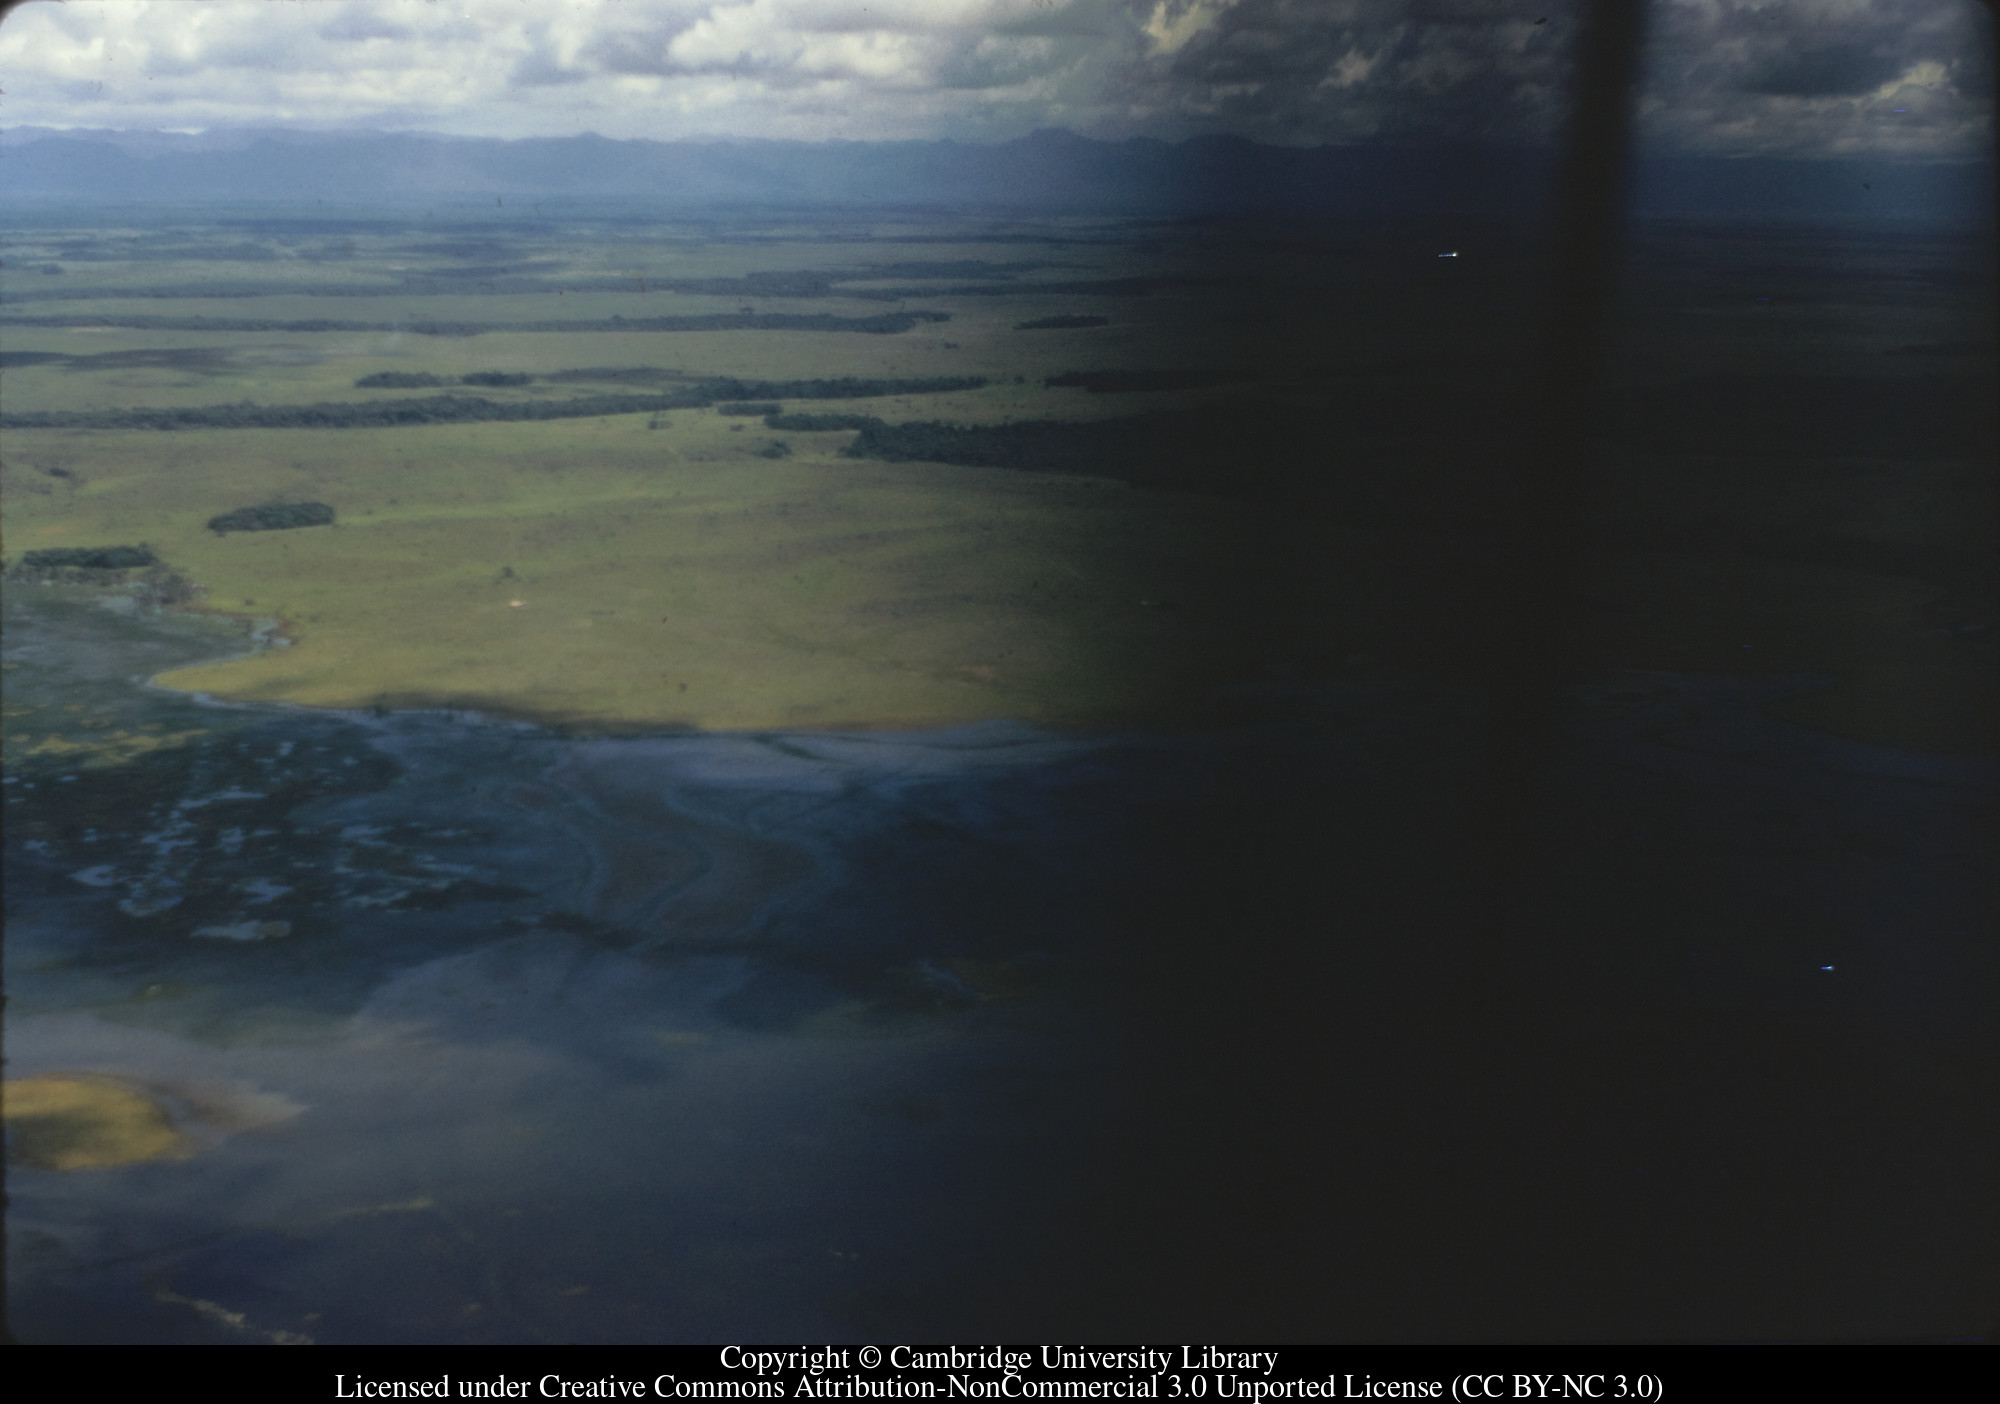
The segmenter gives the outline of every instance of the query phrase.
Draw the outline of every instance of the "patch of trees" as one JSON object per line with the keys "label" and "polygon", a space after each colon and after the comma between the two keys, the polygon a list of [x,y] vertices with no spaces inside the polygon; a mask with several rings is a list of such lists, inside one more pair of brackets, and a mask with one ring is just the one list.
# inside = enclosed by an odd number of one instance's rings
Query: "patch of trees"
{"label": "patch of trees", "polygon": [[539,421],[704,408],[723,400],[838,399],[942,392],[978,388],[986,382],[977,377],[900,380],[851,379],[773,382],[749,382],[729,379],[695,382],[673,390],[649,394],[607,393],[554,400],[502,403],[475,396],[451,394],[406,399],[268,406],[249,404],[168,408],[0,413],[0,429],[52,428],[169,430],[219,428],[361,428],[500,421]]}
{"label": "patch of trees", "polygon": [[1114,478],[1147,487],[1229,495],[1286,491],[1323,471],[1324,458],[1312,450],[1324,437],[1324,426],[1312,417],[1279,406],[1247,404],[1089,421],[1031,421],[965,427],[932,421],[867,426],[840,455],[893,462],[925,462]]}
{"label": "patch of trees", "polygon": [[1042,261],[996,262],[972,259],[946,261],[905,261],[882,264],[834,275],[834,282],[845,282],[863,278],[878,279],[897,277],[928,279],[977,279],[1008,280],[1018,273],[1046,266]]}
{"label": "patch of trees", "polygon": [[[275,296],[333,298],[440,295],[465,296],[469,291],[463,282],[440,275],[407,277],[397,282],[324,284],[281,281],[209,281],[150,287],[63,286],[0,291],[0,305],[116,298],[153,300],[206,299],[234,300]],[[506,276],[479,278],[476,291],[478,295],[603,291],[631,291],[630,278],[571,279],[560,284],[533,277]]]}
{"label": "patch of trees", "polygon": [[830,314],[768,314],[746,313],[630,318],[616,316],[603,322],[538,322],[514,324],[492,324],[492,329],[532,331],[678,331],[737,330],[823,331],[892,334],[902,333],[922,323],[949,321],[950,313],[920,310],[881,314],[865,317],[842,317]]}
{"label": "patch of trees", "polygon": [[1132,432],[1131,422],[1072,423],[1039,421],[980,426],[959,426],[934,420],[866,426],[852,443],[840,451],[841,456],[895,462],[918,461],[980,467],[997,467],[1056,472],[1099,472],[1124,445]]}
{"label": "patch of trees", "polygon": [[679,372],[653,367],[618,367],[569,369],[551,373],[543,378],[552,383],[593,382],[656,383],[666,381],[684,381],[696,378]]}
{"label": "patch of trees", "polygon": [[142,545],[99,548],[62,548],[29,552],[4,573],[9,580],[68,584],[99,588],[118,585],[142,605],[154,608],[182,605],[200,596],[202,588],[158,559],[148,547]]}
{"label": "patch of trees", "polygon": [[859,430],[883,425],[884,421],[874,416],[843,414],[815,414],[794,413],[767,415],[764,421],[766,427],[775,430],[794,432],[825,432]]}
{"label": "patch of trees", "polygon": [[648,288],[683,294],[738,297],[757,296],[807,298],[823,297],[829,294],[834,277],[826,273],[802,271],[751,272],[738,278],[644,280]]}
{"label": "patch of trees", "polygon": [[916,310],[849,318],[828,314],[765,314],[745,313],[627,318],[525,321],[447,321],[369,322],[326,319],[282,320],[136,315],[88,315],[0,316],[0,324],[51,327],[108,326],[146,330],[311,333],[398,332],[430,336],[466,337],[488,332],[666,332],[733,330],[815,331],[891,334],[903,333],[922,323],[950,321],[950,313]]}
{"label": "patch of trees", "polygon": [[433,388],[441,386],[446,382],[441,378],[428,373],[385,371],[359,378],[355,383],[356,388],[389,388],[400,389]]}
{"label": "patch of trees", "polygon": [[99,243],[71,243],[61,249],[61,256],[73,262],[189,261],[260,262],[276,260],[280,255],[265,245],[248,242],[227,245],[158,241],[148,239]]}
{"label": "patch of trees", "polygon": [[432,280],[487,280],[525,275],[538,275],[561,271],[569,266],[568,262],[557,260],[528,260],[509,264],[464,265],[445,268],[433,268],[408,276],[404,281],[405,286]]}
{"label": "patch of trees", "polygon": [[150,547],[142,544],[95,547],[52,548],[28,551],[23,556],[21,566],[34,571],[65,569],[107,570],[123,570],[148,567],[160,564],[159,559]]}
{"label": "patch of trees", "polygon": [[791,453],[789,445],[783,441],[772,441],[768,445],[753,452],[753,456],[766,459],[781,459],[789,457]]}
{"label": "patch of trees", "polygon": [[242,508],[210,518],[206,524],[209,529],[220,535],[235,531],[284,530],[331,524],[335,521],[334,509],[326,504],[309,501],[305,503],[263,505]]}
{"label": "patch of trees", "polygon": [[1105,317],[1084,315],[1058,315],[1016,323],[1015,330],[1035,330],[1080,329],[1108,325],[1109,319]]}
{"label": "patch of trees", "polygon": [[1224,382],[1230,377],[1218,372],[1187,370],[1114,370],[1068,372],[1045,378],[1044,385],[1050,387],[1080,387],[1091,393],[1126,393],[1196,388]]}
{"label": "patch of trees", "polygon": [[740,417],[775,416],[782,412],[782,406],[776,402],[766,401],[733,401],[716,405],[716,412],[721,416]]}
{"label": "patch of trees", "polygon": [[983,388],[988,382],[982,377],[933,377],[909,379],[880,379],[846,378],[782,381],[752,381],[722,380],[706,382],[717,394],[739,399],[810,400],[870,398],[898,395],[945,393]]}
{"label": "patch of trees", "polygon": [[900,287],[860,290],[846,294],[850,296],[898,300],[915,297],[1028,295],[1129,297],[1146,295],[1156,290],[1194,284],[1205,280],[1176,277],[1155,277],[1047,282],[995,282],[936,287]]}
{"label": "patch of trees", "polygon": [[692,391],[668,394],[583,396],[559,401],[500,403],[474,396],[446,395],[409,399],[282,406],[232,405],[176,408],[0,414],[0,428],[181,429],[238,428],[366,428],[497,421],[537,421],[704,407],[714,397]]}
{"label": "patch of trees", "polygon": [[[489,330],[525,330],[520,324],[429,321],[413,322],[367,322],[326,319],[276,320],[186,316],[127,315],[123,316],[61,314],[57,315],[0,317],[0,324],[57,327],[102,326],[146,330],[214,332],[278,332],[291,333],[402,332],[421,335],[468,336]],[[580,322],[579,328],[590,329],[593,324]]]}
{"label": "patch of trees", "polygon": [[535,377],[526,373],[512,373],[496,371],[485,371],[466,374],[460,377],[460,384],[488,387],[509,387],[528,385]]}
{"label": "patch of trees", "polygon": [[[332,284],[267,281],[218,280],[149,287],[78,287],[15,289],[0,293],[0,305],[42,301],[70,301],[110,297],[156,299],[215,298],[232,299],[282,295],[339,298],[437,294],[464,295],[469,281],[483,294],[544,294],[634,290],[697,296],[811,298],[838,296],[867,300],[898,300],[927,290],[848,288],[850,282],[891,278],[989,280],[1000,284],[1021,272],[1044,266],[1038,262],[993,263],[977,260],[898,262],[848,270],[754,272],[737,277],[661,279],[611,275],[553,278],[570,265],[558,261],[533,260],[424,269],[405,274],[397,282]],[[74,251],[67,255],[78,261],[103,262],[162,256],[122,249],[110,252]],[[314,261],[353,257],[353,250],[330,246],[301,251],[301,257]],[[250,254],[172,255],[269,261],[271,253]],[[43,273],[63,273],[59,264],[41,265]]]}

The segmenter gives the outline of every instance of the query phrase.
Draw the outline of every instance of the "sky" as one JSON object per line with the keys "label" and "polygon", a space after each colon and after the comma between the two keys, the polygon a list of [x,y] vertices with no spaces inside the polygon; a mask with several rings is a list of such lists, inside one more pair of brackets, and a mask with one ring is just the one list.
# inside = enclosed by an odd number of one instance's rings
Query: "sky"
{"label": "sky", "polygon": [[[192,131],[254,127],[412,131],[487,137],[732,138],[1002,141],[1052,126],[1103,139],[1233,134],[1288,145],[1454,142],[1541,143],[1558,131],[1577,0],[27,0],[0,21],[0,126]],[[1990,149],[1986,21],[1976,0],[1653,0],[1640,131],[1652,150],[1690,154],[1975,159]]]}

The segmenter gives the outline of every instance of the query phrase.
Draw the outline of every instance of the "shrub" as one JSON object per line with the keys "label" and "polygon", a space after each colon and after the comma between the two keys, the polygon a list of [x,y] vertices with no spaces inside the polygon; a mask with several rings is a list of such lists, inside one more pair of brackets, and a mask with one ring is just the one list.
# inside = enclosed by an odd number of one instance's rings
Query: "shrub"
{"label": "shrub", "polygon": [[1080,387],[1091,393],[1125,393],[1196,388],[1220,383],[1227,378],[1219,372],[1192,370],[1097,370],[1066,373],[1045,378],[1044,385],[1048,387]]}
{"label": "shrub", "polygon": [[390,372],[378,372],[355,381],[356,388],[433,388],[446,383],[439,377],[426,373]]}
{"label": "shrub", "polygon": [[885,422],[874,416],[846,414],[818,414],[794,413],[767,415],[764,422],[768,429],[792,432],[825,432],[867,429],[880,426]]}
{"label": "shrub", "polygon": [[782,406],[774,402],[744,402],[724,402],[716,407],[718,415],[738,417],[772,416],[782,413]]}
{"label": "shrub", "polygon": [[336,515],[331,507],[322,503],[299,503],[246,507],[211,518],[206,522],[209,529],[219,534],[235,531],[254,531],[292,529],[333,523]]}
{"label": "shrub", "polygon": [[31,570],[75,569],[122,570],[154,566],[160,563],[154,552],[146,545],[121,545],[106,547],[84,548],[56,548],[27,551],[22,560],[22,567]]}

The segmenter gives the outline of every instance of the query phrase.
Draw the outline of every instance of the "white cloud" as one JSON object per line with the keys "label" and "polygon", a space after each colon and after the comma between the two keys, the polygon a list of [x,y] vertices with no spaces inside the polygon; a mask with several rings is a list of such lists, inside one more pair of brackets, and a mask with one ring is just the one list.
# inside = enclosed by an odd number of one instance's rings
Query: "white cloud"
{"label": "white cloud", "polygon": [[[1526,13],[1506,0],[305,0],[33,0],[0,22],[1,119],[8,125],[204,128],[272,126],[404,128],[488,136],[564,135],[588,129],[613,138],[694,136],[1001,139],[1053,124],[1108,137],[1229,131],[1282,142],[1543,139],[1559,125],[1576,0],[1541,0]],[[1970,0],[1656,0],[1645,130],[1655,143],[1678,149],[1809,152],[1863,149],[1961,155],[1980,141],[1989,103],[1974,90]]]}
{"label": "white cloud", "polygon": [[1332,71],[1318,84],[1322,88],[1348,88],[1365,81],[1376,64],[1378,56],[1363,55],[1358,48],[1351,47],[1334,65]]}
{"label": "white cloud", "polygon": [[1142,29],[1151,41],[1153,53],[1170,55],[1178,52],[1192,39],[1212,25],[1220,13],[1232,4],[1234,0],[1156,0],[1152,12]]}
{"label": "white cloud", "polygon": [[42,0],[14,11],[0,27],[0,70],[8,75],[5,116],[9,125],[114,126],[157,124],[168,107],[185,127],[282,124],[411,127],[466,134],[514,136],[592,129],[609,136],[666,138],[694,134],[809,137],[837,134],[853,137],[935,136],[941,127],[980,131],[995,103],[1016,123],[1021,83],[1058,65],[1050,51],[1062,43],[1033,37],[1039,25],[1118,8],[1118,0],[454,0],[345,0],[341,3],[282,4],[264,0],[79,0],[59,5]]}

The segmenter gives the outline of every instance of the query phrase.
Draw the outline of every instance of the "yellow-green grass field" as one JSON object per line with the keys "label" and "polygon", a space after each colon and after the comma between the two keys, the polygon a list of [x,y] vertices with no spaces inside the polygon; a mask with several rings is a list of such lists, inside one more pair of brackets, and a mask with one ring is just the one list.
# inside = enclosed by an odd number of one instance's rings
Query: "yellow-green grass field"
{"label": "yellow-green grass field", "polygon": [[[1245,577],[1244,508],[1094,480],[985,469],[861,462],[836,456],[852,435],[780,433],[705,409],[663,415],[363,430],[9,431],[3,456],[8,556],[47,546],[144,542],[206,590],[203,609],[281,619],[289,647],[165,676],[166,684],[227,697],[346,707],[456,705],[593,727],[910,726],[1004,716],[1053,724],[1206,716],[1222,688],[1256,674],[1272,632],[1237,615],[1241,600],[1283,588]],[[512,239],[494,259],[559,258],[568,277],[633,276],[632,292],[486,293],[318,297],[284,291],[287,282],[337,284],[423,273],[439,262],[423,232],[339,237],[349,260],[74,262],[64,276],[78,288],[156,288],[224,280],[270,288],[250,298],[98,298],[22,303],[19,313],[107,318],[79,328],[8,326],[9,352],[143,353],[105,362],[16,366],[3,373],[7,409],[22,412],[421,398],[438,390],[357,389],[356,379],[385,369],[436,375],[635,366],[747,379],[987,377],[985,390],[786,405],[790,409],[970,423],[1119,416],[1207,400],[1222,390],[1105,396],[1042,387],[1043,376],[1078,368],[1241,365],[1264,379],[1282,375],[1287,349],[1213,327],[1214,295],[1169,289],[1143,297],[910,295],[902,304],[952,315],[899,334],[788,331],[403,333],[145,330],[107,325],[119,317],[512,321],[736,313],[877,317],[899,305],[877,300],[640,292],[641,279],[1029,258],[1053,265],[1020,275],[1039,281],[1171,273],[1171,262],[1120,243],[1034,247],[759,240]],[[323,500],[340,514],[336,527],[216,537],[202,525],[220,511],[276,500]],[[460,391],[506,402],[648,386],[540,382]],[[1016,323],[1084,308],[1110,318],[1104,327],[1020,333]],[[885,281],[920,288],[927,280],[891,271]],[[791,458],[755,456],[780,439]]]}
{"label": "yellow-green grass field", "polygon": [[[787,434],[707,409],[594,419],[351,430],[9,431],[3,448],[7,551],[145,542],[206,589],[206,609],[282,619],[292,646],[166,679],[218,695],[342,706],[455,704],[597,727],[907,726],[994,716],[1088,723],[1212,716],[1218,690],[1266,675],[1272,661],[1339,659],[1355,648],[1404,662],[1464,654],[1479,585],[1396,571],[1395,541],[1345,539],[1384,566],[1349,568],[1281,508],[1011,471],[841,459],[849,434]],[[785,405],[785,409],[967,424],[1121,416],[1255,396],[1309,406],[1341,368],[1445,351],[1498,367],[1518,360],[1520,279],[1343,281],[1315,247],[1088,221],[1039,223],[1030,242],[960,241],[949,221],[821,229],[775,219],[768,226],[270,233],[182,229],[184,242],[258,240],[277,257],[245,261],[140,257],[150,230],[49,231],[9,247],[9,291],[73,287],[134,295],[10,303],[10,314],[480,322],[757,313],[867,317],[911,307],[951,314],[897,334],[770,330],[498,332],[456,338],[401,332],[234,332],[6,326],[6,351],[112,358],[10,367],[0,382],[9,412],[424,398],[445,389],[358,389],[355,380],[380,371],[460,375],[643,366],[748,380],[982,376],[983,390]],[[1776,706],[1793,720],[1884,743],[1950,751],[1989,745],[1994,652],[1978,573],[1903,567],[1888,559],[1969,561],[1991,498],[1959,463],[1705,461],[1643,454],[1606,464],[1598,506],[1611,527],[1647,529],[1603,554],[1586,585],[1586,666],[1820,674],[1834,686]],[[1802,295],[1790,318],[1661,302],[1635,314],[1631,373],[1648,381],[1719,367],[1914,374],[1926,363],[1879,354],[1895,342],[1937,339],[1937,313],[1891,300],[1849,328],[1841,303]],[[531,268],[546,284],[630,276],[631,290],[481,291],[312,296],[297,289],[435,275],[454,261]],[[903,300],[660,291],[657,280],[873,269]],[[1020,262],[1022,282],[1193,276],[1137,295],[948,293],[978,278],[888,265]],[[1223,373],[1210,389],[1118,394],[1044,387],[1045,376],[1076,370],[1177,368]],[[202,527],[212,514],[276,500],[327,501],[338,526],[217,538]],[[1343,439],[1331,420],[1325,441],[1296,447],[1346,479],[1402,470]],[[543,381],[457,390],[504,403],[653,386]],[[129,261],[69,261],[61,281],[12,271],[78,240],[113,253],[129,235]],[[1715,519],[1774,536],[1774,551],[1661,539]],[[270,288],[257,297],[147,298],[136,293],[220,281]],[[1080,312],[1104,326],[1021,332],[1019,322]],[[1818,560],[1794,548],[1801,532],[1841,548]],[[781,438],[791,458],[754,456]]]}
{"label": "yellow-green grass field", "polygon": [[[8,351],[87,357],[118,353],[205,352],[207,363],[100,366],[56,363],[11,367],[3,373],[9,409],[62,411],[150,406],[177,407],[252,400],[264,404],[358,401],[437,394],[437,390],[361,389],[354,382],[378,371],[429,373],[449,380],[468,373],[494,370],[542,375],[577,368],[649,366],[696,375],[762,379],[978,376],[1039,390],[1042,377],[1066,371],[1126,366],[1207,369],[1220,366],[1283,382],[1300,355],[1297,344],[1264,341],[1251,329],[1212,326],[1214,298],[1164,292],[1115,300],[1109,326],[1060,331],[1016,332],[1018,322],[1073,310],[1077,300],[1053,295],[922,298],[914,304],[950,313],[952,320],[893,334],[838,331],[709,330],[665,332],[486,332],[473,336],[438,336],[399,331],[286,332],[142,329],[107,325],[5,328]],[[276,297],[36,304],[27,313],[389,322],[414,318],[480,321],[585,320],[619,316],[733,314],[733,300],[679,296],[639,300],[600,294],[576,298],[546,296],[384,299]],[[894,309],[880,303],[829,299],[759,299],[759,312],[868,318]],[[1132,396],[1087,396],[1073,392],[1039,397],[1033,411],[1039,416],[1127,412],[1148,406]],[[523,388],[465,387],[464,392],[501,400],[568,396],[582,385],[537,383]]]}
{"label": "yellow-green grass field", "polygon": [[[455,705],[594,728],[931,725],[1002,716],[1047,723],[1099,723],[1202,714],[1253,659],[1237,609],[1242,524],[1211,500],[1136,491],[1111,482],[996,470],[859,462],[834,456],[848,434],[786,435],[795,456],[774,462],[750,454],[774,436],[759,424],[686,410],[665,430],[648,430],[646,417],[349,431],[13,432],[4,468],[9,555],[40,547],[142,541],[207,589],[206,609],[282,619],[290,647],[163,676],[164,684],[223,697],[341,707]],[[327,501],[340,513],[334,527],[215,536],[203,524],[214,513],[276,499]],[[66,465],[75,476],[52,479],[35,465]]]}

